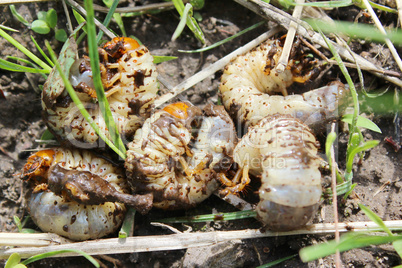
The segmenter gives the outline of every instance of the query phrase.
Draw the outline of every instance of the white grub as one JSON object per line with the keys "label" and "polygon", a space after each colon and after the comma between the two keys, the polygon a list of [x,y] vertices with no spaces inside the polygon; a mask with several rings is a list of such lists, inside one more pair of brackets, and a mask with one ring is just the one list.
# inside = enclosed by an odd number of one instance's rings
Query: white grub
{"label": "white grub", "polygon": [[[228,115],[223,108],[210,105],[204,108],[203,116],[198,108],[188,103],[176,103],[167,106],[162,110],[158,111],[144,122],[143,127],[136,132],[133,142],[128,145],[127,157],[125,166],[127,170],[127,176],[134,189],[134,192],[147,193],[151,192],[154,196],[154,207],[165,209],[178,209],[191,207],[206,199],[219,187],[219,183],[216,179],[216,175],[230,168],[232,162],[231,157],[236,140],[236,136],[233,124]],[[198,128],[192,129],[192,124],[198,120],[203,120]]]}
{"label": "white grub", "polygon": [[[156,67],[153,62],[153,58],[145,46],[127,46],[128,41],[117,38],[117,41],[113,40],[111,44],[107,43],[100,51],[102,80],[108,102],[116,125],[120,133],[130,136],[140,127],[157,94],[158,88]],[[85,119],[75,104],[69,97],[65,89],[55,100],[53,96],[46,96],[47,90],[43,90],[42,102],[45,120],[49,128],[59,140],[69,142],[76,147],[87,148],[101,146],[97,143],[99,138],[95,131]],[[103,119],[92,80],[92,73],[88,58],[84,57],[73,64],[70,71],[70,80],[78,96],[101,131],[109,137],[109,132]],[[122,53],[115,55],[109,55],[108,48],[116,50],[122,49]],[[46,81],[45,88],[51,86],[52,81]]]}
{"label": "white grub", "polygon": [[[224,106],[236,120],[239,120],[241,124],[253,125],[263,118],[277,113],[288,114],[303,121],[310,125],[338,115],[337,110],[339,101],[344,98],[346,91],[343,84],[336,82],[329,85],[303,94],[287,95],[287,88],[295,82],[300,83],[304,83],[316,75],[320,71],[316,67],[316,61],[304,57],[300,42],[297,40],[294,45],[294,49],[293,58],[290,59],[286,68],[283,72],[276,72],[274,68],[276,66],[282,51],[282,43],[280,39],[276,39],[267,41],[254,50],[236,58],[234,61],[225,68],[221,79],[220,92]],[[273,95],[277,93],[282,93],[282,95]]]}
{"label": "white grub", "polygon": [[[42,231],[55,233],[64,236],[73,240],[79,240],[96,239],[114,232],[120,225],[123,220],[126,209],[124,204],[116,202],[102,202],[96,205],[80,203],[63,193],[57,194],[49,189],[50,170],[56,167],[66,171],[86,173],[100,178],[104,180],[119,193],[127,193],[129,189],[128,185],[124,177],[124,171],[104,159],[97,157],[88,151],[71,150],[62,148],[53,149],[40,151],[32,155],[28,160],[24,168],[23,176],[28,177],[31,187],[30,193],[27,199],[27,204],[28,210],[34,222]],[[74,195],[84,199],[85,195],[80,196],[80,189],[73,184],[66,184],[62,191],[69,191]]]}

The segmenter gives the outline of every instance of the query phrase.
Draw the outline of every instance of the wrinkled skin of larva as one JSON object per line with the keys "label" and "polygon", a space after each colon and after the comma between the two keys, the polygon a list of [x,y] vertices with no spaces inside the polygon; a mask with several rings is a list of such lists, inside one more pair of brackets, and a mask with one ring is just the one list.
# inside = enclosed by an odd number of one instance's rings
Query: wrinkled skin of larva
{"label": "wrinkled skin of larva", "polygon": [[[132,136],[136,130],[141,126],[156,96],[158,89],[156,68],[153,62],[153,58],[146,47],[137,45],[128,38],[118,38],[99,49],[102,81],[106,96],[114,119],[120,133],[126,136]],[[61,80],[59,73],[54,69],[45,84],[42,96],[42,103],[44,119],[52,133],[63,143],[82,148],[102,147],[98,136],[82,115],[70,97]],[[60,58],[64,71],[68,76],[78,96],[101,131],[109,138],[109,133],[101,114],[92,80],[92,73],[88,57],[77,59],[77,46],[72,38],[63,48]]]}
{"label": "wrinkled skin of larva", "polygon": [[260,201],[257,206],[257,213],[259,218],[268,228],[276,230],[288,230],[300,228],[310,220],[317,210],[321,196],[321,174],[319,170],[320,161],[317,155],[318,143],[310,129],[301,121],[290,116],[277,114],[263,119],[256,125],[250,128],[248,132],[237,145],[234,151],[234,161],[242,168],[247,168],[251,174],[261,176],[262,185],[259,190]]}
{"label": "wrinkled skin of larva", "polygon": [[31,188],[27,198],[27,207],[34,222],[43,232],[52,232],[76,240],[96,239],[114,232],[120,225],[123,220],[126,209],[124,203],[131,205],[145,213],[151,208],[151,196],[134,196],[129,193],[129,187],[124,177],[124,171],[106,160],[96,156],[88,151],[71,150],[62,148],[56,148],[37,152],[30,156],[23,170],[22,178],[27,179]]}
{"label": "wrinkled skin of larva", "polygon": [[[303,94],[287,95],[286,88],[295,82],[303,83],[313,78],[319,73],[316,61],[306,57],[299,40],[296,40],[291,53],[289,64],[283,72],[277,73],[274,69],[282,52],[282,39],[276,39],[267,41],[254,50],[236,58],[232,63],[225,67],[221,80],[220,93],[224,105],[236,122],[246,126],[252,126],[265,117],[276,113],[287,114],[299,119],[309,125],[326,120],[330,120],[338,116],[338,103],[344,98],[346,90],[343,84],[336,82],[329,85]],[[283,95],[272,95],[280,91]]]}
{"label": "wrinkled skin of larva", "polygon": [[[152,193],[154,197],[153,207],[165,209],[180,209],[192,207],[209,197],[219,186],[219,182],[216,179],[216,174],[228,170],[232,163],[232,152],[237,139],[232,121],[222,106],[214,106],[208,105],[204,110],[201,117],[201,111],[196,107],[188,105],[183,112],[172,112],[171,105],[157,112],[146,120],[142,128],[136,132],[133,142],[129,144],[126,162],[127,177],[135,192],[144,193]],[[201,120],[196,128],[192,129],[191,125],[196,119]],[[187,115],[179,116],[183,113]]]}

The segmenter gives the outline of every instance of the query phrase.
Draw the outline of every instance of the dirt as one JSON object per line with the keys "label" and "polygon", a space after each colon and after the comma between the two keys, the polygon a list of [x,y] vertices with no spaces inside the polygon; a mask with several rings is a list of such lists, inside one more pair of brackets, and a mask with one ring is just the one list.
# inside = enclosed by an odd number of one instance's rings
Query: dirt
{"label": "dirt", "polygon": [[[0,99],[0,232],[18,232],[12,216],[23,218],[28,215],[22,203],[23,185],[17,175],[31,151],[41,147],[37,141],[45,130],[45,126],[41,119],[40,86],[46,81],[39,75],[9,72],[0,69],[0,88],[6,97]],[[358,202],[367,205],[384,220],[398,220],[402,218],[402,201],[400,193],[402,186],[400,181],[401,167],[401,151],[397,152],[383,139],[391,136],[396,139],[392,111],[385,114],[375,114],[373,120],[382,129],[382,134],[366,130],[363,133],[366,140],[376,139],[381,141],[379,146],[367,152],[361,164],[354,166],[354,181],[357,185],[352,196],[344,202],[339,198],[339,217],[342,222],[368,221],[368,219],[358,207]],[[296,236],[242,240],[235,240],[214,246],[184,250],[123,254],[110,256],[119,260],[118,267],[254,267],[297,253],[303,247],[332,239],[332,235],[320,236],[300,235]],[[171,41],[171,37],[178,23],[177,11],[168,11],[158,14],[124,18],[126,31],[140,39],[154,55],[174,55],[180,57],[176,60],[158,64],[158,70],[170,85],[175,85],[251,40],[266,30],[266,26],[259,28],[215,49],[202,53],[189,54],[177,53],[178,49],[195,49],[200,47],[200,43],[195,39],[190,31],[186,30],[176,42]],[[202,15],[201,27],[205,34],[208,46],[260,21],[258,16],[232,1],[207,1],[206,6],[198,12]],[[167,217],[235,211],[233,207],[217,197],[213,196],[192,210],[169,212],[154,210],[146,216],[137,215],[135,235],[147,235],[170,234],[171,232],[148,224],[153,220]],[[341,254],[343,264],[347,267],[388,267],[400,264],[401,260],[390,245],[352,250]],[[52,34],[44,35],[36,34],[13,18],[7,6],[0,6],[2,14],[0,23],[20,31],[11,35],[35,54],[40,55],[30,39],[32,34],[43,48],[45,39],[51,40],[53,48],[60,50],[62,44],[54,40]],[[218,101],[217,89],[221,72],[217,72],[184,93],[177,99],[186,99],[198,105]],[[388,49],[381,45],[364,42],[352,42],[352,49],[376,64],[391,70],[397,70]],[[65,17],[61,3],[57,2],[16,5],[17,9],[29,22],[36,18],[36,12],[55,8],[59,16],[58,27],[65,27]],[[212,222],[192,225],[193,231],[226,230],[240,230],[246,228],[260,228],[261,224],[253,219],[225,222]],[[83,257],[46,259],[32,264],[31,267],[51,266],[56,267],[76,267],[91,266]],[[279,264],[283,267],[332,267],[335,259],[331,256],[314,262],[304,263],[297,257]],[[355,6],[327,11],[332,18],[353,21],[360,11]],[[321,213],[315,217],[314,222],[332,222],[333,218],[332,206],[328,200],[322,204]],[[0,42],[2,60],[10,55],[26,57],[1,37]],[[344,169],[347,132],[341,129],[338,153],[340,168]],[[374,86],[378,89],[390,86],[392,92],[394,87],[368,73],[364,73],[367,85]],[[396,25],[397,16],[380,13],[380,18],[388,25]],[[334,66],[326,75],[324,80],[331,80],[342,76]],[[99,257],[107,267],[114,267],[113,263]],[[174,224],[177,229],[186,230],[186,225]],[[355,71],[350,69],[354,81],[358,81]],[[119,34],[118,28],[113,22],[111,27]],[[27,227],[36,228],[29,220]],[[369,106],[366,113],[372,117]],[[254,191],[249,191],[248,195],[255,195]],[[363,16],[360,21],[368,19]],[[161,88],[162,93],[168,90]]]}

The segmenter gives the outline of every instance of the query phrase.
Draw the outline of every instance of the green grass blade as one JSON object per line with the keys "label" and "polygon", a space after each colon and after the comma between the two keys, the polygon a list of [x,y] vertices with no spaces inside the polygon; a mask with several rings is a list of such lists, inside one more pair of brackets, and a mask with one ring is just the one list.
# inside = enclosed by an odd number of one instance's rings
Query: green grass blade
{"label": "green grass blade", "polygon": [[98,48],[96,40],[96,29],[94,19],[94,15],[93,4],[91,0],[85,0],[85,6],[87,13],[87,24],[88,44],[89,54],[94,85],[96,91],[100,109],[113,142],[120,151],[125,155],[126,151],[125,147],[122,141],[118,130],[115,123],[109,106],[108,101],[105,95],[101,79],[99,59]]}
{"label": "green grass blade", "polygon": [[38,50],[48,63],[52,68],[54,65],[52,61],[50,59],[45,53],[42,49],[38,44],[34,37],[32,36],[31,35],[31,39],[35,45]]}
{"label": "green grass blade", "polygon": [[119,232],[119,238],[125,238],[131,235],[132,235],[134,227],[134,222],[136,210],[134,208],[130,207],[129,208],[127,212],[121,228]]}
{"label": "green grass blade", "polygon": [[0,28],[0,35],[22,52],[27,56],[34,62],[41,67],[49,74],[52,69],[52,68],[44,62],[23,46],[17,41]]}
{"label": "green grass blade", "polygon": [[184,18],[186,22],[186,23],[189,28],[194,34],[198,40],[202,42],[202,44],[205,44],[205,38],[203,33],[201,29],[193,16],[193,9],[192,5],[188,3],[187,3],[185,7],[184,4],[182,0],[173,0],[174,5],[181,17],[181,20],[171,40],[175,40],[180,34],[183,29],[179,32],[177,36],[176,37],[176,32],[178,32],[179,28],[180,26],[180,28],[184,28],[183,23]]}
{"label": "green grass blade", "polygon": [[14,5],[9,5],[10,10],[14,17],[18,19],[17,20],[24,24],[25,26],[29,27],[31,26],[29,22],[24,19],[22,15],[19,14],[16,10]]}
{"label": "green grass blade", "polygon": [[177,59],[179,57],[171,56],[153,56],[154,60],[153,58],[153,63],[156,64],[168,61]]}
{"label": "green grass blade", "polygon": [[10,27],[3,25],[0,24],[0,28],[5,30],[15,32],[19,32],[19,31]]}
{"label": "green grass blade", "polygon": [[[395,241],[392,243],[394,248],[400,257],[401,259],[402,257],[402,240],[397,240],[399,241]],[[402,265],[398,266],[395,267],[402,267]]]}
{"label": "green grass blade", "polygon": [[383,35],[377,28],[367,24],[347,22],[343,21],[335,21],[332,23],[325,22],[315,19],[305,19],[311,25],[314,30],[318,30],[320,28],[324,33],[335,34],[345,34],[350,36],[354,38],[366,40],[369,39],[373,41],[378,42],[385,43],[385,39],[388,38],[396,45],[402,45],[402,30],[398,29],[393,29],[388,31],[387,35]]}
{"label": "green grass blade", "polygon": [[187,16],[189,9],[189,8],[185,9],[184,9],[181,16],[180,21],[172,36],[171,40],[174,41],[180,36],[185,27],[187,20]]}
{"label": "green grass blade", "polygon": [[[104,4],[109,8],[109,12],[107,14],[103,23],[102,24],[106,27],[108,27],[112,17],[116,20],[116,22],[120,28],[122,32],[123,36],[127,36],[125,31],[123,22],[120,14],[114,13],[116,9],[119,2],[119,0],[103,0]],[[103,35],[103,31],[101,29],[97,37],[97,43],[99,44]]]}
{"label": "green grass blade", "polygon": [[257,28],[267,22],[263,21],[262,21],[247,28],[227,38],[209,46],[200,49],[194,50],[178,50],[179,52],[186,53],[195,53],[207,51],[211,49],[215,48],[232,40],[256,28]]}
{"label": "green grass blade", "polygon": [[375,3],[376,2],[369,1],[370,5],[374,8],[387,12],[391,13],[395,13],[395,14],[399,12],[395,9],[391,8],[390,7]]}
{"label": "green grass blade", "polygon": [[336,253],[336,251],[343,252],[348,250],[360,248],[369,246],[373,245],[377,245],[389,243],[395,241],[402,240],[402,235],[394,236],[377,236],[368,234],[356,233],[349,234],[343,235],[338,243],[334,240],[324,243],[317,245],[306,247],[300,250],[299,254],[302,261],[307,262],[311,261],[331,255]]}
{"label": "green grass blade", "polygon": [[[86,24],[86,21],[84,17],[75,10],[73,8],[73,14],[77,22],[77,23],[81,25],[82,24]],[[84,25],[82,28],[85,33],[87,33],[87,29],[86,25]]]}
{"label": "green grass blade", "polygon": [[3,59],[0,59],[0,68],[6,70],[16,72],[21,72],[36,73],[40,73],[47,74],[50,73],[46,70],[34,68],[32,68],[21,65],[7,61]]}
{"label": "green grass blade", "polygon": [[209,214],[200,215],[194,216],[182,217],[168,218],[159,220],[159,222],[168,223],[177,223],[192,222],[192,223],[196,222],[217,221],[225,221],[243,219],[248,218],[252,218],[257,216],[256,212],[252,210],[244,210],[246,211],[241,211],[225,213]]}
{"label": "green grass blade", "polygon": [[347,172],[351,172],[353,164],[353,160],[356,155],[357,154],[361,152],[365,151],[374,147],[378,145],[380,141],[378,140],[372,140],[364,143],[353,149],[348,156],[346,166]]}
{"label": "green grass blade", "polygon": [[120,151],[105,135],[99,128],[93,120],[91,116],[85,108],[72,86],[68,79],[66,75],[62,70],[60,65],[56,58],[56,56],[50,45],[46,39],[46,46],[53,61],[64,83],[65,87],[74,103],[80,111],[83,116],[95,131],[98,136],[114,151],[123,159],[125,159],[125,154]]}
{"label": "green grass blade", "polygon": [[[374,131],[378,133],[382,133],[381,129],[372,121],[371,120],[359,115],[356,124],[356,126],[361,127]],[[346,114],[342,116],[342,121],[347,123],[350,124],[352,123],[353,114]]]}
{"label": "green grass blade", "polygon": [[14,268],[18,266],[21,260],[21,257],[19,253],[12,253],[8,259],[4,267],[5,268]]}
{"label": "green grass blade", "polygon": [[389,236],[393,236],[393,234],[389,228],[385,225],[381,218],[367,207],[360,203],[359,206],[360,208],[370,219],[372,221],[375,223],[385,231]]}
{"label": "green grass blade", "polygon": [[86,258],[89,261],[96,267],[100,267],[99,263],[92,257],[86,253],[80,250],[70,249],[64,249],[66,250],[61,250],[49,252],[41,254],[36,255],[31,257],[27,259],[20,263],[26,265],[39,260],[57,255],[70,252],[74,252],[79,254]]}
{"label": "green grass blade", "polygon": [[[104,26],[107,27],[112,17],[114,18],[121,31],[123,36],[127,36],[124,26],[123,20],[121,15],[117,13],[114,13],[117,6],[119,2],[119,0],[103,0],[103,2],[109,9],[109,11],[103,23]],[[98,35],[98,44],[103,33],[101,30],[100,33]]]}
{"label": "green grass blade", "polygon": [[296,257],[299,254],[293,254],[295,255],[288,256],[272,262],[256,267],[259,268],[266,268],[273,267],[283,262],[291,259]]}

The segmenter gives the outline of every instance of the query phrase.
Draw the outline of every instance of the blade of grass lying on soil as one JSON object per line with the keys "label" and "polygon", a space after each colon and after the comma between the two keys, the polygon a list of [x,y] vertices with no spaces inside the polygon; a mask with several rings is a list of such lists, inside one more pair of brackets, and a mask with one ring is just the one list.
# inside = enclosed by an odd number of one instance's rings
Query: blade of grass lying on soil
{"label": "blade of grass lying on soil", "polygon": [[38,50],[48,63],[52,68],[54,65],[53,63],[49,58],[38,44],[34,37],[32,36],[31,35],[31,39],[35,45],[35,46]]}
{"label": "blade of grass lying on soil", "polygon": [[26,265],[39,260],[46,258],[52,257],[60,254],[72,252],[77,253],[82,256],[86,258],[89,261],[96,267],[100,267],[99,263],[92,257],[83,251],[74,249],[64,249],[66,250],[53,251],[37,255],[31,257],[22,262],[21,263],[21,264]]}
{"label": "blade of grass lying on soil", "polygon": [[100,131],[99,127],[96,125],[91,116],[85,108],[72,86],[67,77],[65,73],[63,72],[54,52],[53,52],[48,41],[46,41],[46,46],[53,61],[64,83],[65,87],[69,94],[71,98],[84,117],[94,130],[99,137],[104,140],[107,145],[121,157],[125,160],[125,154],[118,149],[105,135],[104,133]]}
{"label": "blade of grass lying on soil", "polygon": [[[298,230],[286,232],[273,232],[267,231],[263,232],[257,229],[249,229],[233,231],[198,232],[177,234],[127,237],[124,241],[117,238],[102,239],[96,240],[55,245],[53,241],[59,241],[58,236],[50,233],[38,234],[0,233],[0,245],[6,245],[11,241],[20,241],[25,244],[37,245],[40,243],[41,247],[12,248],[0,249],[0,259],[6,258],[15,252],[20,253],[23,258],[42,253],[55,250],[72,249],[84,250],[87,254],[94,255],[107,253],[112,254],[135,252],[143,252],[184,249],[190,247],[205,246],[236,239],[252,239],[264,237],[272,237],[307,234],[333,234],[335,225],[326,223],[327,224],[314,224]],[[378,225],[370,221],[371,222],[361,222],[339,223],[338,226],[340,232],[351,232],[383,231]],[[389,230],[402,230],[402,220],[384,221]],[[71,253],[64,253],[63,256],[77,256],[77,253],[69,252]],[[33,237],[42,237],[39,241]],[[400,239],[400,237],[394,236],[390,238]],[[43,246],[46,242],[48,246]],[[385,238],[389,239],[389,235]],[[17,243],[12,244],[17,246]]]}
{"label": "blade of grass lying on soil", "polygon": [[215,48],[228,42],[250,31],[256,28],[257,28],[265,23],[265,21],[262,21],[247,28],[227,38],[209,46],[200,49],[192,50],[178,50],[178,52],[187,53],[195,53],[207,51],[211,49]]}
{"label": "blade of grass lying on soil", "polygon": [[181,217],[168,218],[159,220],[159,222],[168,223],[181,223],[196,222],[217,221],[225,221],[243,219],[248,218],[252,218],[258,216],[256,212],[252,210],[247,210],[243,211],[231,212],[225,213],[209,214],[193,216]]}
{"label": "blade of grass lying on soil", "polygon": [[377,236],[366,233],[367,234],[352,234],[352,233],[344,235],[341,239],[341,241],[337,242],[334,240],[325,243],[304,248],[300,250],[300,256],[303,261],[306,262],[310,261],[330,255],[334,254],[336,250],[342,251],[374,245],[384,244],[386,243],[393,242],[399,250],[399,246],[402,241],[402,236],[398,236],[397,240],[394,235],[381,218],[367,207],[361,204],[359,204],[360,209],[378,226],[386,233],[388,234],[388,238],[383,236]]}
{"label": "blade of grass lying on soil", "polygon": [[300,257],[303,262],[308,262],[334,254],[338,250],[342,252],[349,250],[375,245],[379,245],[388,243],[399,240],[402,240],[402,235],[394,236],[381,236],[369,234],[350,233],[350,234],[343,235],[338,243],[333,240],[326,243],[307,247],[301,249],[299,253]]}
{"label": "blade of grass lying on soil", "polygon": [[50,72],[52,69],[52,67],[51,67],[44,62],[35,55],[21,44],[1,29],[0,30],[0,36],[2,36],[4,38],[27,56],[35,63],[44,69],[42,71],[45,73],[50,73]]}
{"label": "blade of grass lying on soil", "polygon": [[177,59],[179,57],[173,56],[153,56],[154,60],[153,61],[154,64],[156,64],[168,61]]}
{"label": "blade of grass lying on soil", "polygon": [[0,68],[6,70],[16,72],[38,73],[48,74],[49,72],[49,71],[41,69],[36,68],[32,68],[28,67],[8,61],[1,59],[0,60]]}
{"label": "blade of grass lying on soil", "polygon": [[110,109],[108,101],[105,95],[101,79],[99,60],[98,48],[96,38],[96,32],[94,20],[94,12],[91,0],[85,0],[85,6],[87,14],[88,47],[93,81],[96,92],[99,105],[101,112],[106,124],[113,142],[120,151],[125,155],[126,151],[125,147],[121,139],[118,128],[117,128],[113,117]]}

